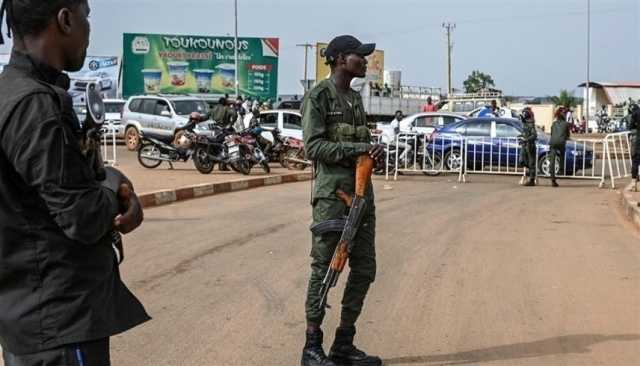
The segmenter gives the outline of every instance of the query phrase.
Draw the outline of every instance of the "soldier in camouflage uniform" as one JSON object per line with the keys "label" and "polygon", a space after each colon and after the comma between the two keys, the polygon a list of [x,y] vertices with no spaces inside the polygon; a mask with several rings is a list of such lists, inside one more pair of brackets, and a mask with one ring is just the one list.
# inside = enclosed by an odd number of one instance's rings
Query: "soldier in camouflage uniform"
{"label": "soldier in camouflage uniform", "polygon": [[522,110],[521,118],[523,125],[523,131],[521,136],[522,146],[522,157],[523,163],[527,168],[528,181],[523,186],[535,186],[536,182],[537,155],[536,148],[537,132],[535,126],[535,120],[534,115],[530,107],[527,107]]}
{"label": "soldier in camouflage uniform", "polygon": [[[361,96],[349,87],[353,77],[365,77],[367,63],[365,57],[374,51],[376,44],[363,44],[352,36],[339,36],[330,42],[326,50],[325,57],[332,70],[331,77],[321,82],[306,94],[302,109],[305,147],[308,157],[315,162],[316,176],[312,199],[314,224],[342,217],[349,209],[336,196],[337,188],[351,194],[355,191],[355,163],[358,156],[368,154],[375,159],[380,157],[384,151],[382,145],[372,145]],[[342,301],[341,323],[336,332],[336,338],[327,358],[322,347],[323,334],[320,328],[326,311],[320,308],[321,299],[319,293],[322,282],[340,237],[340,233],[329,233],[313,237],[311,252],[312,263],[306,303],[307,333],[301,364],[305,366],[360,365],[382,365],[381,359],[358,350],[353,344],[356,321],[361,312],[370,284],[374,281],[376,270],[375,243],[375,211],[373,191],[370,183],[366,191],[367,211],[363,218],[355,240],[355,244],[349,258],[350,273]]]}

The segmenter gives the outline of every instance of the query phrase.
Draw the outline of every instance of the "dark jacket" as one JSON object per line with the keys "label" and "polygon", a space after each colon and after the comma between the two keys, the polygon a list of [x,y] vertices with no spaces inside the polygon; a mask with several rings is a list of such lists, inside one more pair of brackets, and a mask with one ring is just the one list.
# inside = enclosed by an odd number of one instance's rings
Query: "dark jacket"
{"label": "dark jacket", "polygon": [[563,120],[557,120],[552,123],[551,129],[551,135],[549,143],[550,147],[554,147],[561,148],[565,147],[566,143],[570,136],[570,127],[569,123]]}
{"label": "dark jacket", "polygon": [[122,283],[110,238],[113,220],[119,209],[114,187],[108,188],[96,180],[94,172],[80,149],[78,119],[73,111],[71,98],[66,92],[70,81],[65,75],[14,50],[10,63],[0,76],[0,342],[4,350],[17,354],[34,353],[63,345],[108,337],[133,327],[149,319],[143,307]]}

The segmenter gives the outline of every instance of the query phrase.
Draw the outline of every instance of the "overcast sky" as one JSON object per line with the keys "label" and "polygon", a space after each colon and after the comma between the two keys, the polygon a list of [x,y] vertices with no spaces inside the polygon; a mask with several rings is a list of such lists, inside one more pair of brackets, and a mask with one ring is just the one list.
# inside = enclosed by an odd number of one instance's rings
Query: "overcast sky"
{"label": "overcast sky", "polygon": [[[562,88],[573,90],[586,78],[586,0],[314,0],[239,0],[239,36],[280,37],[279,94],[301,93],[299,81],[303,76],[304,51],[295,44],[329,40],[338,34],[353,34],[365,42],[376,42],[385,53],[385,69],[402,70],[403,85],[446,87],[446,45],[442,22],[447,21],[455,23],[453,61],[454,87],[459,88],[468,74],[477,69],[492,75],[498,87],[510,94],[542,96],[556,94]],[[89,0],[92,7],[92,37],[90,55],[121,55],[123,32],[186,34],[223,36],[233,34],[233,0]],[[592,50],[591,67],[592,81],[640,81],[640,0],[591,0],[592,14]],[[8,46],[0,46],[0,53],[9,51]],[[315,70],[310,57],[310,71]]]}

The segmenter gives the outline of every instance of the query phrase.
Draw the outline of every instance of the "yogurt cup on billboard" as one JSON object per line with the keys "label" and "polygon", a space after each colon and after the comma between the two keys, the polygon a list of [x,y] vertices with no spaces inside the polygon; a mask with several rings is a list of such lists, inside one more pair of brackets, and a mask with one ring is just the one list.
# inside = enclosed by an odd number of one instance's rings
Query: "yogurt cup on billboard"
{"label": "yogurt cup on billboard", "polygon": [[189,64],[186,62],[176,61],[174,62],[168,62],[167,64],[172,85],[179,87],[186,85],[186,78]]}
{"label": "yogurt cup on billboard", "polygon": [[208,93],[211,91],[211,87],[212,77],[214,73],[214,70],[206,69],[197,69],[193,70],[194,76],[196,80],[197,88],[199,93]]}
{"label": "yogurt cup on billboard", "polygon": [[162,72],[158,69],[143,69],[142,71],[144,82],[144,87],[145,93],[152,94],[156,94],[160,92],[160,88]]}
{"label": "yogurt cup on billboard", "polygon": [[235,85],[235,76],[236,72],[234,64],[221,64],[216,67],[222,78],[222,83],[225,88],[233,88]]}

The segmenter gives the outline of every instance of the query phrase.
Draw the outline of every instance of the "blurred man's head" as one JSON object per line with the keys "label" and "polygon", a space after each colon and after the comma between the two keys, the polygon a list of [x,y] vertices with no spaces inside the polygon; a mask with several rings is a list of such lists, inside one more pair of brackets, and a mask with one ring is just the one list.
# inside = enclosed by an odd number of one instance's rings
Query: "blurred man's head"
{"label": "blurred man's head", "polygon": [[427,99],[427,104],[432,104],[432,98],[429,96]]}
{"label": "blurred man's head", "polygon": [[[4,17],[8,29],[6,34],[14,39],[14,48],[28,54],[32,53],[35,46],[41,49],[50,60],[54,60],[56,65],[50,65],[71,72],[80,70],[84,63],[89,42],[90,32],[90,25],[88,19],[90,9],[87,0],[3,0],[0,9],[0,25]],[[5,42],[0,34],[0,44]]]}
{"label": "blurred man's head", "polygon": [[498,106],[497,107],[497,102],[496,100],[492,100],[491,103],[491,107],[493,110],[497,110]]}
{"label": "blurred man's head", "polygon": [[403,119],[404,118],[403,113],[401,110],[399,110],[395,112],[395,119],[399,121]]}

